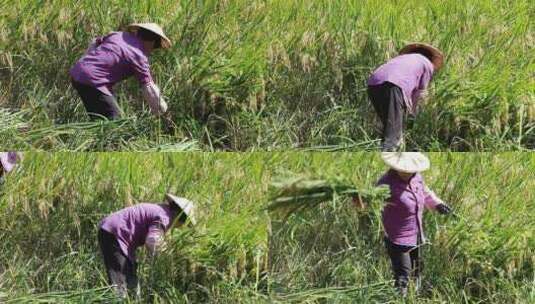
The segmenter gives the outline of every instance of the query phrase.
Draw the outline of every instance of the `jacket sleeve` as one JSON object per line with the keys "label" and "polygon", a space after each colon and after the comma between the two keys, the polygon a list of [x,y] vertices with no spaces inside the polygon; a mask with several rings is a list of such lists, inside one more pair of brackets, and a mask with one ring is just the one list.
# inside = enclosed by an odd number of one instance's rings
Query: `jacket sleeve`
{"label": "jacket sleeve", "polygon": [[131,51],[133,52],[128,53],[126,59],[130,65],[133,71],[136,78],[142,86],[148,84],[153,81],[151,74],[150,69],[149,59],[145,55],[135,51]]}
{"label": "jacket sleeve", "polygon": [[157,223],[150,226],[148,232],[145,242],[145,247],[146,247],[148,251],[150,256],[154,256],[157,253],[160,246],[163,240],[163,237],[164,231],[161,225],[162,224]]}
{"label": "jacket sleeve", "polygon": [[436,206],[444,203],[437,195],[424,184],[424,190],[425,202],[425,206],[429,209],[435,209]]}
{"label": "jacket sleeve", "polygon": [[152,82],[147,83],[149,84],[143,85],[142,89],[144,98],[147,103],[148,103],[152,113],[157,114],[165,113],[167,110],[167,105],[161,96],[160,91],[157,85]]}
{"label": "jacket sleeve", "polygon": [[433,72],[433,70],[427,67],[424,67],[424,69],[420,78],[419,81],[418,85],[414,90],[411,97],[413,101],[417,101],[421,98],[422,92],[426,90],[432,78]]}

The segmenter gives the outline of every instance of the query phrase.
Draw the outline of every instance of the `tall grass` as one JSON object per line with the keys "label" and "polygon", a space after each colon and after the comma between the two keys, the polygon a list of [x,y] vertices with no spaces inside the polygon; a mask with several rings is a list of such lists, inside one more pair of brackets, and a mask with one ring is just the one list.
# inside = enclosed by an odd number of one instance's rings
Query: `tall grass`
{"label": "tall grass", "polygon": [[[49,149],[96,150],[126,149],[137,150],[192,140],[199,143],[202,149],[218,149],[241,150],[303,148],[324,149],[376,149],[378,135],[373,111],[367,100],[365,82],[371,70],[393,56],[405,42],[420,40],[435,44],[447,54],[446,67],[434,78],[430,100],[407,133],[408,148],[423,150],[501,150],[533,148],[535,142],[534,119],[535,107],[532,71],[535,58],[530,48],[533,43],[530,1],[413,1],[389,2],[373,0],[359,1],[168,1],[158,2],[98,1],[19,1],[6,5],[0,14],[0,105],[20,114],[28,129],[18,132],[0,131],[4,147],[32,147]],[[161,23],[174,43],[170,51],[157,54],[152,60],[154,75],[169,100],[171,115],[161,122],[145,113],[137,85],[131,80],[116,89],[129,123],[113,125],[100,132],[65,132],[72,124],[87,120],[81,103],[69,84],[67,70],[81,55],[92,38],[138,20],[150,20]]]}
{"label": "tall grass", "polygon": [[[97,224],[106,214],[141,201],[160,201],[167,190],[197,201],[202,206],[199,226],[193,229],[181,229],[167,235],[168,247],[152,264],[141,250],[139,272],[143,288],[142,302],[164,303],[211,302],[219,303],[298,302],[318,303],[371,302],[395,302],[397,298],[391,284],[391,275],[382,241],[382,230],[378,213],[354,208],[353,204],[342,196],[296,213],[284,219],[266,212],[270,193],[269,184],[287,171],[313,176],[343,177],[358,189],[370,189],[385,169],[377,153],[259,153],[237,154],[215,153],[48,153],[28,152],[19,168],[10,174],[0,190],[0,302],[85,302],[112,301],[113,295],[106,287],[106,279],[96,240]],[[528,303],[534,300],[534,244],[533,229],[535,156],[527,153],[482,154],[432,153],[432,170],[425,173],[427,184],[453,207],[458,217],[447,217],[431,214],[425,216],[426,231],[431,244],[424,248],[425,264],[424,280],[435,288],[425,292],[414,302],[425,303],[504,303]]]}

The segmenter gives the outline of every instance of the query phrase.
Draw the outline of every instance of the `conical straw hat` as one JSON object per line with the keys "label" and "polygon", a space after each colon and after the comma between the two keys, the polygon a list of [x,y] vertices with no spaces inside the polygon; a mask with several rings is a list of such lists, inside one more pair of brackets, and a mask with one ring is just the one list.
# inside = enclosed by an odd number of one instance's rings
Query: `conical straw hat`
{"label": "conical straw hat", "polygon": [[166,49],[170,47],[171,46],[171,42],[169,38],[164,34],[163,30],[158,24],[154,23],[134,23],[127,26],[127,30],[135,32],[140,28],[150,31],[158,35],[162,38],[162,48]]}
{"label": "conical straw hat", "polygon": [[410,173],[414,173],[421,172],[427,170],[430,166],[430,162],[428,158],[423,154],[418,152],[382,152],[381,157],[386,164],[393,169],[399,172]]}
{"label": "conical straw hat", "polygon": [[197,224],[196,223],[195,211],[195,207],[194,203],[189,200],[185,198],[178,197],[172,194],[168,193],[167,192],[166,197],[166,198],[169,203],[173,203],[179,207],[190,220],[193,225]]}
{"label": "conical straw hat", "polygon": [[410,43],[402,48],[399,53],[400,55],[414,53],[418,53],[414,51],[420,48],[424,49],[430,52],[432,58],[430,59],[433,65],[435,70],[439,70],[443,65],[444,61],[444,54],[437,48],[431,45],[423,43]]}

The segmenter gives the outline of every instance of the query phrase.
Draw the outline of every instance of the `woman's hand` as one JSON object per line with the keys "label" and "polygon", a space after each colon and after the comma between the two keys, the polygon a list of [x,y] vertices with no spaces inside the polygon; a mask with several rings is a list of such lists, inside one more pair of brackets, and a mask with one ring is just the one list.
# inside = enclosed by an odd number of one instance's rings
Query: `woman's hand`
{"label": "woman's hand", "polygon": [[166,113],[168,109],[168,105],[164,99],[165,98],[161,97],[160,102],[160,114],[162,114]]}
{"label": "woman's hand", "polygon": [[435,207],[435,208],[439,213],[443,215],[447,215],[451,213],[452,211],[451,207],[443,203],[439,204]]}

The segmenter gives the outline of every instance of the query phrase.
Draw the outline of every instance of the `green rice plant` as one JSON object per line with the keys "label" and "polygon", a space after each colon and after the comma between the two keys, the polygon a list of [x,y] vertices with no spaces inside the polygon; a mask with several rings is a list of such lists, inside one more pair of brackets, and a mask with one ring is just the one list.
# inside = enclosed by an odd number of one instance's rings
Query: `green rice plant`
{"label": "green rice plant", "polygon": [[285,211],[286,216],[307,208],[317,208],[319,203],[331,201],[336,197],[355,197],[362,201],[373,203],[380,201],[384,201],[389,195],[389,189],[386,187],[374,187],[370,189],[360,189],[353,185],[346,179],[342,177],[329,177],[324,179],[318,178],[294,175],[290,175],[287,177],[281,178],[271,183],[271,192],[270,205],[266,208],[271,211]]}

